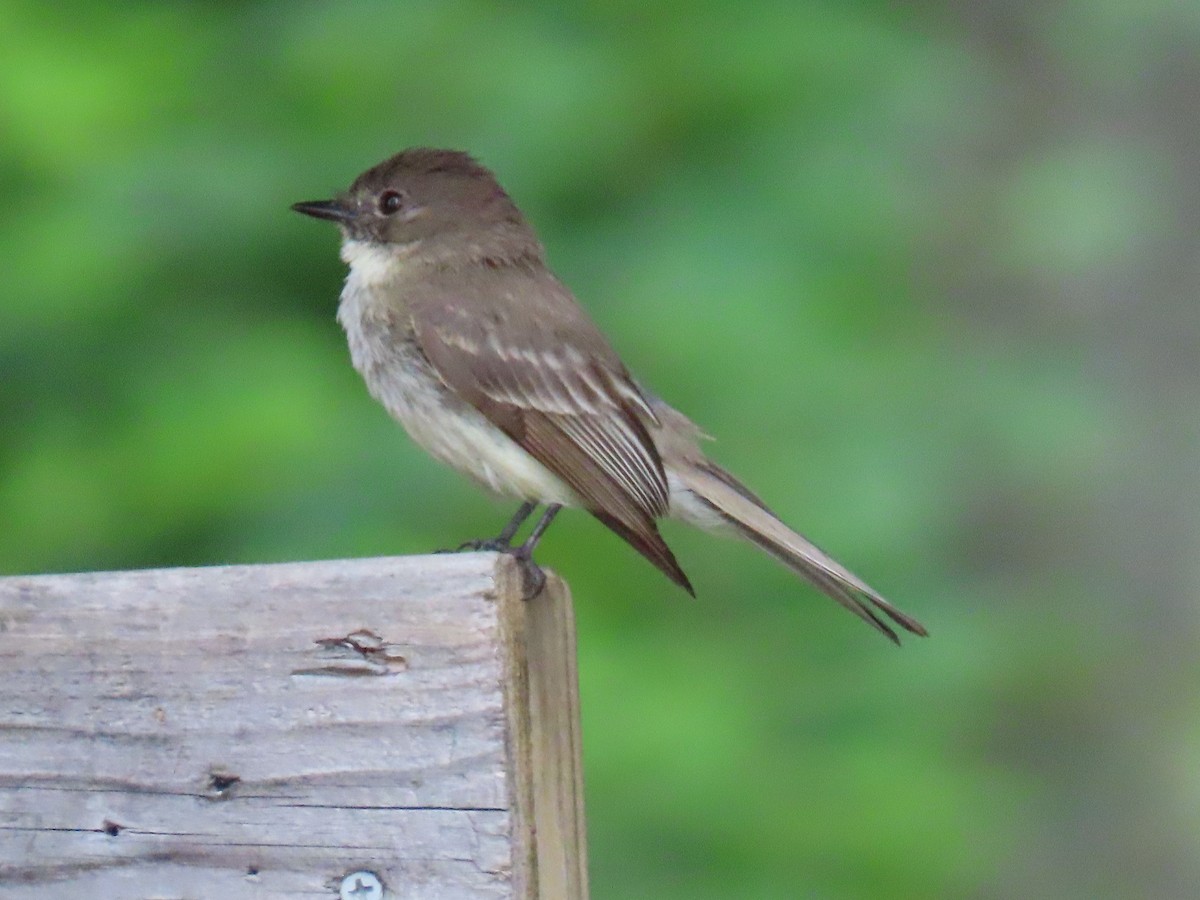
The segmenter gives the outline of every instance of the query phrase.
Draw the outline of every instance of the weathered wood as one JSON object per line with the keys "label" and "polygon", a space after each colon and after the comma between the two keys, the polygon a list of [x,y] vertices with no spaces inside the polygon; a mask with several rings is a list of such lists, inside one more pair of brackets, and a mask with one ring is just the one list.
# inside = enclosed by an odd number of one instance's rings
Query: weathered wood
{"label": "weathered wood", "polygon": [[553,575],[539,598],[522,602],[513,561],[490,553],[276,565],[0,578],[0,891],[4,898],[261,898],[337,897],[343,877],[360,869],[377,874],[390,898],[587,898],[573,620],[568,591]]}
{"label": "weathered wood", "polygon": [[[510,736],[518,745],[510,749],[518,779],[518,812],[522,826],[531,827],[536,840],[529,844],[528,861],[534,870],[540,898],[587,898],[586,838],[581,757],[582,753],[574,617],[566,587],[550,572],[547,591],[531,602],[505,604],[502,620],[516,685],[514,693],[524,698],[522,702],[509,704]],[[506,578],[520,578],[516,566],[506,569]],[[545,596],[567,598],[565,602],[542,602]],[[505,593],[520,591],[515,583]]]}

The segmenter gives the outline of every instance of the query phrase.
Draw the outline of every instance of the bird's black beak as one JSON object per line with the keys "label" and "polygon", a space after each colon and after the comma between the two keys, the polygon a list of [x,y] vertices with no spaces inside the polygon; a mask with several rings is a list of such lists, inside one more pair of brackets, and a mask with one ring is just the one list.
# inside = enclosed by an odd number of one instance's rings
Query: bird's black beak
{"label": "bird's black beak", "polygon": [[341,201],[337,200],[324,200],[322,201],[309,201],[296,203],[291,206],[292,210],[315,218],[333,221],[339,223],[345,223],[354,218],[354,211]]}

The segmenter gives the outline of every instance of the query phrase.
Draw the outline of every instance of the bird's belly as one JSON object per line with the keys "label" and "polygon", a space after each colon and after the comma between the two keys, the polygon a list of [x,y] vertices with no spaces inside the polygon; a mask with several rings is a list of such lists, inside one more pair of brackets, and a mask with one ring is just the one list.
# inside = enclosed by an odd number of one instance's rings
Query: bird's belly
{"label": "bird's belly", "polygon": [[385,405],[391,414],[401,422],[412,439],[435,458],[470,477],[493,492],[526,500],[574,506],[580,505],[577,496],[562,480],[471,407],[465,405],[453,411],[444,403],[408,397],[393,397]]}
{"label": "bird's belly", "polygon": [[371,394],[403,425],[411,438],[431,455],[494,492],[527,500],[571,506],[581,506],[577,496],[565,482],[535,459],[473,407],[449,390],[430,366],[409,335],[403,335],[368,315],[373,295],[351,277],[343,293],[339,317],[346,331],[355,368],[362,374]]}

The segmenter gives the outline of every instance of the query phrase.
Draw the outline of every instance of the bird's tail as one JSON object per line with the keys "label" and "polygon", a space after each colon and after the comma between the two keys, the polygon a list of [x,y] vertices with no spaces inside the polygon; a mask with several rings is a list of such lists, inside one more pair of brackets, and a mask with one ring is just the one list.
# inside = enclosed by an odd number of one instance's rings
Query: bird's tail
{"label": "bird's tail", "polygon": [[898,644],[899,640],[891,622],[916,635],[924,636],[928,633],[920,623],[885,600],[880,594],[801,535],[789,528],[731,474],[707,460],[674,465],[672,469],[682,486],[736,530],[738,534],[758,546],[836,601]]}

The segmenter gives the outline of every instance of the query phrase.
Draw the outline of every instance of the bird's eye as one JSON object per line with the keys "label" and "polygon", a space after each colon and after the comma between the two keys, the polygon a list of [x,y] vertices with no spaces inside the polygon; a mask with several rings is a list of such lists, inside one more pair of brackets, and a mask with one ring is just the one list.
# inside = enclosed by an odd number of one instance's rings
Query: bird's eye
{"label": "bird's eye", "polygon": [[387,190],[380,194],[378,201],[378,207],[380,212],[384,215],[391,215],[399,211],[403,204],[403,198],[400,192],[393,190]]}

